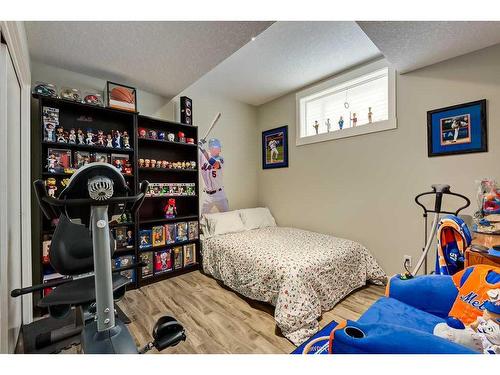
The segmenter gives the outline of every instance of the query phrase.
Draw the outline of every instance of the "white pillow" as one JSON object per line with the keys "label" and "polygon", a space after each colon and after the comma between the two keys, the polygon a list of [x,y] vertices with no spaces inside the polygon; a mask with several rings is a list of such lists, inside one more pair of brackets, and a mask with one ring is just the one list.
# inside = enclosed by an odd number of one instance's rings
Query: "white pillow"
{"label": "white pillow", "polygon": [[268,208],[259,207],[259,208],[244,209],[240,210],[240,214],[241,218],[246,230],[256,229],[268,227],[272,227],[276,226],[275,220]]}
{"label": "white pillow", "polygon": [[210,214],[204,215],[207,225],[209,236],[215,236],[230,233],[235,233],[244,231],[245,227],[240,216],[238,211],[229,211],[229,212]]}

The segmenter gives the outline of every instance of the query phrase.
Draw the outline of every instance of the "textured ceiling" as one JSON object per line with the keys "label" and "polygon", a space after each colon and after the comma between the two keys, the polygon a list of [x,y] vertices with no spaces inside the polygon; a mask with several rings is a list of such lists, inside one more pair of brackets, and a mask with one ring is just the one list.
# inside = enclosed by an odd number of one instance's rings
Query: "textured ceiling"
{"label": "textured ceiling", "polygon": [[197,84],[201,84],[214,91],[250,104],[259,105],[311,83],[369,60],[381,56],[380,52],[355,22],[276,22],[256,38],[253,42],[249,43],[235,53],[202,78]]}
{"label": "textured ceiling", "polygon": [[398,71],[403,73],[484,48],[500,43],[500,22],[493,22],[419,21],[410,22],[406,21],[371,21],[367,22],[358,22],[360,27]]}
{"label": "textured ceiling", "polygon": [[37,61],[97,77],[132,85],[168,98],[173,97],[236,51],[269,26],[273,22],[25,22],[31,58]]}

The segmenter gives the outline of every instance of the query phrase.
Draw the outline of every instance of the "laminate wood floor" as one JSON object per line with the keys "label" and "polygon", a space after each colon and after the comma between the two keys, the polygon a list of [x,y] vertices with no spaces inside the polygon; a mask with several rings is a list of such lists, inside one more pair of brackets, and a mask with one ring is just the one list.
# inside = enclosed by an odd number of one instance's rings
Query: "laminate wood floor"
{"label": "laminate wood floor", "polygon": [[[132,321],[128,326],[136,340],[138,347],[151,340],[150,333],[155,322],[161,315],[172,315],[182,323],[187,333],[187,340],[173,348],[167,349],[162,352],[167,354],[180,353],[186,354],[205,353],[289,353],[295,348],[292,343],[282,336],[275,324],[273,306],[247,299],[221,285],[214,279],[196,271],[127,292],[124,299],[118,303],[120,307]],[[324,313],[320,321],[321,328],[332,320],[357,319],[374,302],[384,294],[384,287],[370,285],[354,292],[344,299],[333,309]],[[155,349],[150,353],[158,353]]]}

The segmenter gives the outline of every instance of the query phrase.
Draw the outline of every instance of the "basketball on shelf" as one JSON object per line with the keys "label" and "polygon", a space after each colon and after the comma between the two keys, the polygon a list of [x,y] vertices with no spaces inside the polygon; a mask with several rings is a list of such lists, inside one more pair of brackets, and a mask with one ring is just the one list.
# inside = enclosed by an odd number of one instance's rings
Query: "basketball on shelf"
{"label": "basketball on shelf", "polygon": [[136,104],[136,89],[132,87],[126,86],[121,84],[117,84],[109,81],[108,80],[105,92],[107,100],[107,107],[130,111],[137,111]]}

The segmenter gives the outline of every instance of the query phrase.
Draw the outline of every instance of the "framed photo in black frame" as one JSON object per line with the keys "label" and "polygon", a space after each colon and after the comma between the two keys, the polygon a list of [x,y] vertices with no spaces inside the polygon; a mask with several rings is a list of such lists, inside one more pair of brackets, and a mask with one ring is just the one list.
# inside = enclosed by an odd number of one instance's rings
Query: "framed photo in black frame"
{"label": "framed photo in black frame", "polygon": [[486,99],[481,100],[428,111],[427,115],[428,157],[481,152],[487,152],[487,130]]}
{"label": "framed photo in black frame", "polygon": [[288,126],[283,126],[262,132],[262,165],[263,169],[280,168],[288,167]]}

